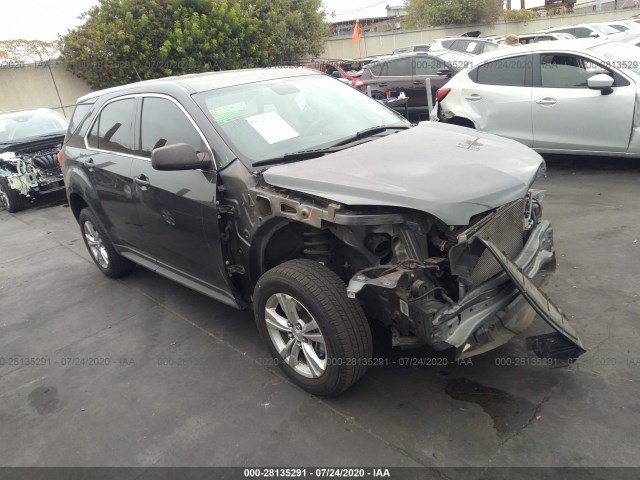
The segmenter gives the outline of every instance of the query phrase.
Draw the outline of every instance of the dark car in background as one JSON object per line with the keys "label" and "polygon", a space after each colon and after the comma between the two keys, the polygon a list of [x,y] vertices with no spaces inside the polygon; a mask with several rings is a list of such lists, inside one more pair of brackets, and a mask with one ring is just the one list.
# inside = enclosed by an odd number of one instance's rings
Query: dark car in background
{"label": "dark car in background", "polygon": [[[398,97],[402,91],[409,99],[409,108],[414,111],[428,110],[428,102],[426,88],[426,78],[430,79],[432,100],[435,99],[435,94],[453,75],[467,66],[466,62],[459,56],[448,60],[439,56],[422,52],[395,55],[367,64],[357,87],[364,92],[370,87],[372,97],[376,99],[384,99],[389,91],[389,96]],[[459,53],[453,51],[453,55]]]}
{"label": "dark car in background", "polygon": [[24,208],[39,196],[64,189],[62,174],[57,157],[68,126],[66,118],[51,109],[38,109],[4,113],[0,114],[0,204],[11,213],[16,212]]}
{"label": "dark car in background", "polygon": [[345,82],[355,87],[362,74],[362,62],[354,60],[342,60],[338,61],[326,60],[320,60],[322,61],[317,61],[305,63],[304,67],[320,71],[340,80],[347,80]]}

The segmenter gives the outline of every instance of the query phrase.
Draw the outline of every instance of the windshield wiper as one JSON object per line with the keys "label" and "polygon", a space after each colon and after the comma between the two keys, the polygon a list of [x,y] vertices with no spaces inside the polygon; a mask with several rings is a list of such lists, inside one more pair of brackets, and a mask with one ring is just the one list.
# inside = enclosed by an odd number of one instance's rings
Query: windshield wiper
{"label": "windshield wiper", "polygon": [[334,153],[343,149],[332,146],[326,148],[310,150],[305,150],[286,154],[280,157],[257,161],[253,163],[254,167],[274,164],[292,162],[316,158],[323,156],[326,154]]}
{"label": "windshield wiper", "polygon": [[390,129],[405,130],[412,127],[404,125],[402,126],[379,126],[366,129],[359,132],[355,135],[339,142],[333,146],[339,146],[347,144],[359,139],[360,139],[376,135]]}
{"label": "windshield wiper", "polygon": [[280,163],[285,163],[311,159],[320,157],[330,153],[335,153],[346,148],[345,145],[383,132],[390,129],[398,129],[402,130],[412,128],[408,126],[378,126],[363,130],[350,137],[328,147],[319,149],[307,150],[286,154],[280,157],[258,161],[253,163],[254,167],[262,166]]}

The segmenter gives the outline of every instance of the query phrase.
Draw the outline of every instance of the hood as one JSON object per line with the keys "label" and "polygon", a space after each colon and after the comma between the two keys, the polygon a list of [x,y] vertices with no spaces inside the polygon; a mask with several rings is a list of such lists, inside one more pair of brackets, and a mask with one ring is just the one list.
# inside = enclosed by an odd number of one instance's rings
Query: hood
{"label": "hood", "polygon": [[270,167],[263,174],[265,181],[271,185],[297,191],[346,205],[393,206],[424,211],[437,217],[448,225],[468,225],[471,217],[525,196],[543,160],[536,152],[517,142],[459,126],[428,122],[424,122],[415,127],[323,157]]}

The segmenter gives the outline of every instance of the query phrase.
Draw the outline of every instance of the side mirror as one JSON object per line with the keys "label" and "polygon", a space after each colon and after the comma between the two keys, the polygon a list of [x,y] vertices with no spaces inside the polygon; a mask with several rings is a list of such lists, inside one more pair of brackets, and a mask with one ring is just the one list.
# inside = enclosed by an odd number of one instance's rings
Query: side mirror
{"label": "side mirror", "polygon": [[595,32],[591,32],[589,35],[590,38],[598,38],[600,35],[599,34]]}
{"label": "side mirror", "polygon": [[614,79],[610,75],[604,74],[597,74],[587,79],[587,85],[589,89],[596,90],[600,90],[603,95],[611,94],[613,90],[612,87],[614,83]]}
{"label": "side mirror", "polygon": [[192,146],[184,143],[179,143],[154,149],[151,153],[151,162],[154,169],[162,171],[209,169],[212,164],[212,160],[208,159],[201,159]]}
{"label": "side mirror", "polygon": [[452,76],[452,72],[451,70],[447,68],[442,68],[444,69],[441,69],[436,72],[437,74],[438,75],[450,77]]}

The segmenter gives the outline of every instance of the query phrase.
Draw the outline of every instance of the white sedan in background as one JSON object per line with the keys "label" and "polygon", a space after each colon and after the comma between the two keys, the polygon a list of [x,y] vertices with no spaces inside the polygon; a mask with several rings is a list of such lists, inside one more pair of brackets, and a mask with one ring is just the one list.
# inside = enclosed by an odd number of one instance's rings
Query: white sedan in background
{"label": "white sedan in background", "polygon": [[587,154],[640,157],[640,109],[638,105],[640,94],[640,49],[630,44],[594,39],[538,43],[496,51],[475,58],[473,65],[460,72],[436,93],[436,106],[431,113],[431,120],[456,124],[496,134],[516,140],[542,153]]}

